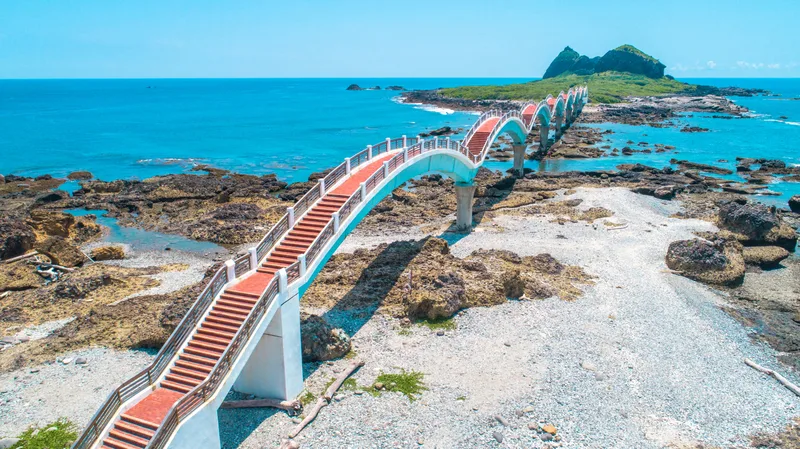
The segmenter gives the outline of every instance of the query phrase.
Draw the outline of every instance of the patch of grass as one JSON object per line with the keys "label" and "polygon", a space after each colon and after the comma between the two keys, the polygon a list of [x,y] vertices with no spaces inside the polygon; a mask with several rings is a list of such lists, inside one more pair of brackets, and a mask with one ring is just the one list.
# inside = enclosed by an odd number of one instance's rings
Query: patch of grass
{"label": "patch of grass", "polygon": [[40,428],[31,427],[17,437],[21,440],[13,445],[10,449],[59,449],[68,448],[78,437],[78,430],[76,425],[65,418],[61,418],[56,421]]}
{"label": "patch of grass", "polygon": [[406,328],[401,328],[397,333],[402,336],[408,336],[412,335],[412,331],[410,329]]}
{"label": "patch of grass", "polygon": [[457,401],[466,401],[467,397],[463,395],[461,395],[456,398]]}
{"label": "patch of grass", "polygon": [[516,84],[493,86],[466,86],[442,89],[441,94],[447,97],[466,99],[527,100],[542,100],[549,94],[556,95],[561,91],[566,91],[573,86],[588,85],[590,102],[599,103],[619,103],[629,96],[657,96],[678,93],[691,93],[695,91],[697,86],[664,77],[659,79],[655,79],[640,75],[617,72],[604,72],[586,76],[567,74],[542,80]]}
{"label": "patch of grass", "polygon": [[351,349],[351,350],[346,353],[343,357],[343,358],[348,360],[353,359],[357,356],[357,352]]}
{"label": "patch of grass", "polygon": [[316,399],[316,396],[311,392],[307,390],[298,398],[303,406],[304,407],[308,405],[313,403]]}
{"label": "patch of grass", "polygon": [[[354,391],[360,389],[355,379],[351,377],[344,381],[338,391]],[[323,394],[336,380],[336,378],[331,378],[326,384],[322,391]]]}
{"label": "patch of grass", "polygon": [[418,322],[419,324],[427,327],[432,330],[437,330],[441,329],[446,330],[452,330],[456,329],[457,325],[453,316],[448,318],[443,318],[432,320],[422,320]]}
{"label": "patch of grass", "polygon": [[[399,392],[405,395],[412,402],[417,399],[417,396],[428,390],[423,381],[424,373],[416,371],[407,371],[403,369],[400,373],[393,374],[383,373],[380,374],[373,385],[373,395],[379,395],[381,391],[386,391]],[[374,386],[378,384],[383,384],[383,390],[379,390]]]}

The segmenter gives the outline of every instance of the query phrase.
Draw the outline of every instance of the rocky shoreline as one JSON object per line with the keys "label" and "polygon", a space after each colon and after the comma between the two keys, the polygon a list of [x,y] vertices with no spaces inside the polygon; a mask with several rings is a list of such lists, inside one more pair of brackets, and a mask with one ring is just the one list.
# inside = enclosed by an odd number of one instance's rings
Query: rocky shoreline
{"label": "rocky shoreline", "polygon": [[[746,179],[740,182],[708,175],[731,173],[727,169],[675,158],[675,168],[622,163],[613,171],[539,173],[528,170],[520,178],[482,168],[476,179],[473,234],[454,233],[455,193],[453,181],[436,174],[414,179],[378,204],[321,272],[304,297],[302,332],[309,391],[319,388],[347,357],[365,356],[372,367],[356,380],[371,386],[380,371],[423,366],[463,350],[463,338],[489,349],[500,344],[516,357],[491,361],[515,374],[502,382],[531,387],[550,384],[544,372],[559,363],[545,352],[536,356],[550,363],[546,367],[526,362],[531,353],[497,320],[516,312],[528,318],[525,337],[549,348],[553,341],[536,333],[551,331],[539,321],[551,311],[570,316],[569,303],[589,314],[581,303],[609,295],[616,300],[602,303],[607,338],[623,344],[613,327],[629,281],[638,294],[624,299],[657,297],[662,308],[681,309],[669,322],[694,337],[704,334],[692,327],[694,310],[682,310],[695,296],[703,297],[704,326],[719,326],[749,356],[781,360],[780,369],[800,368],[800,306],[796,301],[800,268],[796,252],[800,197],[777,209],[754,201],[773,179],[800,179],[800,169],[776,160],[737,158],[736,171]],[[26,389],[40,370],[56,372],[72,354],[95,354],[94,346],[115,349],[96,357],[131,357],[129,351],[159,349],[220,263],[187,263],[189,256],[173,252],[174,260],[130,260],[130,253],[98,244],[104,232],[93,216],[74,217],[61,211],[72,208],[103,209],[121,225],[219,243],[235,251],[258,240],[296,199],[300,198],[324,172],[312,175],[307,182],[288,184],[271,175],[253,177],[199,165],[197,174],[166,175],[139,181],[98,181],[87,172],[70,175],[82,185],[73,195],[55,189],[65,181],[47,176],[25,178],[9,175],[0,180],[0,259],[7,260],[35,250],[66,269],[55,279],[44,279],[31,259],[0,264],[0,374],[25,377]],[[557,444],[554,435],[581,448],[593,443],[563,416],[591,416],[580,410],[566,410],[544,392],[543,408],[524,411],[533,398],[508,389],[489,399],[459,383],[447,384],[445,373],[433,370],[429,403],[451,411],[462,395],[470,406],[446,416],[480,429],[473,440],[435,433],[416,418],[429,415],[389,393],[384,398],[347,392],[338,400],[349,403],[337,417],[323,418],[307,439],[313,448],[325,432],[357,446],[373,440],[391,445],[400,441],[382,433],[380,419],[363,439],[335,432],[366,407],[377,407],[390,417],[395,409],[412,416],[414,439],[476,447],[503,438],[538,447]],[[578,121],[548,151],[548,158],[600,157],[675,150],[665,145],[639,142],[618,150],[601,145],[606,132],[580,123],[611,122],[662,126],[683,112],[708,112],[743,118],[746,110],[720,96],[644,98],[621,105],[587,106]],[[593,246],[596,237],[609,246],[621,244],[615,234],[636,243],[646,257],[631,262],[660,288],[675,288],[674,298],[635,280],[624,264],[609,272],[600,261],[608,255],[632,257],[619,246],[607,251]],[[609,381],[615,359],[600,347],[571,363],[593,384]],[[265,427],[266,435],[227,435],[247,448],[273,444],[291,421],[283,415],[271,415],[252,425]],[[641,435],[642,409],[631,405],[622,420]],[[743,387],[773,399],[780,394],[761,385],[761,379],[746,379]],[[24,392],[17,388],[0,391],[0,404],[19,404]],[[507,142],[499,141],[490,154],[494,160],[508,160]],[[723,427],[713,429],[715,443],[742,435]],[[645,306],[626,310],[645,321],[658,321]],[[772,413],[767,431],[776,432],[787,423]],[[612,438],[649,448],[649,442],[616,434]],[[128,376],[103,358],[103,370],[113,370],[111,378]],[[512,107],[510,102],[481,102],[479,108]],[[402,360],[386,356],[386,347],[407,355]],[[36,423],[53,413],[41,411],[28,418]],[[769,345],[771,353],[750,344],[748,338]],[[732,326],[721,317],[729,315],[748,330]],[[554,422],[564,435],[541,430]],[[747,433],[754,434],[760,427],[748,418]],[[430,355],[407,351],[411,347],[429,348]],[[651,367],[644,369],[640,382],[657,372]],[[500,335],[485,335],[494,326],[505,329]],[[565,368],[563,379],[576,379],[576,373]],[[15,429],[1,413],[3,429]],[[706,350],[693,346],[692,354],[699,357]],[[733,370],[729,359],[714,362]],[[569,357],[578,357],[579,347],[570,348]],[[659,242],[656,249],[647,247],[651,237]],[[509,407],[496,407],[496,400],[506,400]],[[732,400],[730,411],[745,406]],[[434,132],[446,135],[455,131],[443,128]],[[522,382],[523,373],[539,373]],[[73,419],[89,419],[83,410]],[[597,326],[596,316],[583,324]],[[580,332],[565,325],[563,332]]]}

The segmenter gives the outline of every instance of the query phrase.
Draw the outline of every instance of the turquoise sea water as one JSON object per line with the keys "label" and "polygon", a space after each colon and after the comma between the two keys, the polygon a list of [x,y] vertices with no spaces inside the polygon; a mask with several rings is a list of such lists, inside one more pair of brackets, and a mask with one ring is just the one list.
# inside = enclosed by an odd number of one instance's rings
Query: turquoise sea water
{"label": "turquoise sea water", "polygon": [[[350,82],[365,86],[400,85],[413,90],[449,86],[517,82],[521,79],[249,79],[189,80],[171,79],[167,80],[0,80],[0,173],[6,174],[63,176],[74,170],[89,170],[100,179],[140,179],[159,174],[185,172],[195,163],[206,163],[244,173],[274,173],[288,181],[305,180],[309,174],[334,165],[367,145],[388,137],[411,135],[441,126],[468,127],[476,117],[467,113],[445,114],[391,100],[401,94],[393,91],[345,91]],[[672,157],[732,167],[735,156],[779,158],[794,164],[800,163],[800,102],[785,99],[800,96],[800,79],[704,79],[686,81],[723,86],[760,87],[782,96],[734,99],[755,112],[754,118],[725,120],[697,114],[681,120],[687,124],[712,129],[709,133],[681,133],[672,127],[662,129],[622,125],[598,125],[616,131],[610,137],[611,145],[622,148],[628,140],[675,145],[678,152],[590,160],[527,162],[529,167],[540,170],[581,170],[610,169],[621,163],[640,162],[663,167]],[[784,201],[787,195],[800,193],[800,184],[781,183],[770,187],[785,194],[779,198],[763,198],[769,201]],[[511,163],[493,163],[491,168],[505,168]]]}

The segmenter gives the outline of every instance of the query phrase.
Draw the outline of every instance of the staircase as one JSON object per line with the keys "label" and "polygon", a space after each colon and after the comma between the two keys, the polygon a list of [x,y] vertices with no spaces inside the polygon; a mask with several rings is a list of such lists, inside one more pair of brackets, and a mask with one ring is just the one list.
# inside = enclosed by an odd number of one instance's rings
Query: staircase
{"label": "staircase", "polygon": [[[343,163],[327,176],[329,190],[325,191],[325,181],[318,184],[321,196],[312,190],[306,195],[307,201],[302,200],[284,216],[249,255],[230,261],[218,271],[150,366],[114,390],[72,448],[143,449],[149,445],[163,449],[182,421],[213,397],[226,380],[243,349],[247,347],[272,302],[292,280],[303,276],[304,266],[299,262],[304,254],[308,263],[315,263],[320,251],[334,235],[334,214],[346,221],[356,204],[370,200],[366,195],[402,163],[427,151],[443,148],[469,154],[473,164],[481,165],[483,153],[501,120],[498,111],[491,111],[480,118],[481,122],[467,134],[464,144],[442,146],[435,140],[411,144],[407,152],[401,151],[407,138],[384,141],[357,154],[349,160],[357,160],[350,174],[350,162]],[[537,106],[531,105],[522,111],[503,115],[530,122]],[[195,415],[193,422],[201,427],[189,427],[189,435],[207,424]],[[294,209],[307,211],[298,215],[298,221],[290,223]],[[286,276],[281,273],[282,288],[276,278],[281,269],[286,269]],[[556,100],[551,97],[546,101],[552,110]],[[251,265],[258,258],[264,261],[257,267]],[[366,194],[354,196],[360,188]],[[298,376],[302,383],[301,369],[297,368]],[[295,310],[299,321],[299,304]]]}
{"label": "staircase", "polygon": [[500,117],[493,117],[483,122],[465,145],[472,156],[480,156],[496,124],[500,121]]}
{"label": "staircase", "polygon": [[333,214],[338,211],[345,202],[349,199],[349,195],[331,193],[326,195],[311,208],[308,212],[289,232],[287,236],[270,254],[263,265],[258,268],[257,272],[273,276],[281,269],[287,267],[297,261],[299,256],[305,253],[332,218]]}

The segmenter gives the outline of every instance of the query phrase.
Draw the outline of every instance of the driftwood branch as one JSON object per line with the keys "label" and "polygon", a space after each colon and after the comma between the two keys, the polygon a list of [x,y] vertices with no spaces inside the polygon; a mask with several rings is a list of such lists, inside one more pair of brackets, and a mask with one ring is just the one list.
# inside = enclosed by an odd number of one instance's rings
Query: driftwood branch
{"label": "driftwood branch", "polygon": [[17,261],[20,260],[29,258],[39,254],[37,250],[32,251],[32,252],[18,256],[5,260],[4,263],[9,264]]}
{"label": "driftwood branch", "polygon": [[302,410],[302,406],[299,400],[287,401],[283,401],[276,399],[254,399],[252,400],[247,400],[227,401],[222,403],[221,408],[256,408],[265,407],[276,408],[288,411],[291,414],[297,414]]}
{"label": "driftwood branch", "polygon": [[349,376],[359,368],[364,365],[364,361],[355,361],[337,377],[337,378],[329,387],[325,392],[323,396],[318,399],[314,406],[303,421],[288,435],[290,439],[294,438],[310,423],[315,419],[321,409],[329,404],[333,396]]}
{"label": "driftwood branch", "polygon": [[800,388],[778,373],[772,370],[765,368],[746,358],[744,361],[747,365],[755,369],[776,379],[776,380],[798,396],[800,396]]}

